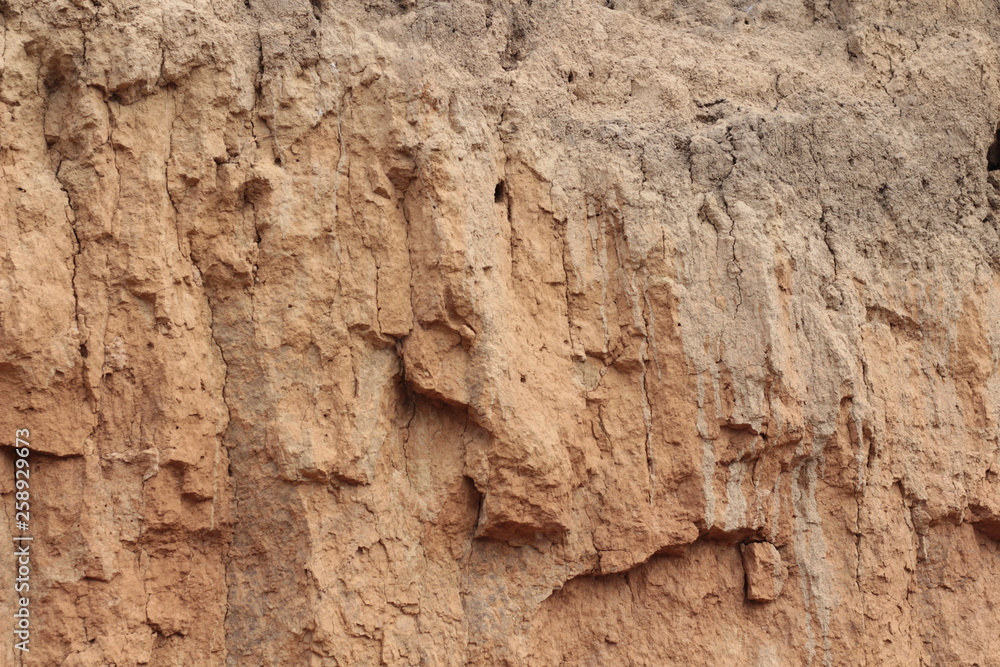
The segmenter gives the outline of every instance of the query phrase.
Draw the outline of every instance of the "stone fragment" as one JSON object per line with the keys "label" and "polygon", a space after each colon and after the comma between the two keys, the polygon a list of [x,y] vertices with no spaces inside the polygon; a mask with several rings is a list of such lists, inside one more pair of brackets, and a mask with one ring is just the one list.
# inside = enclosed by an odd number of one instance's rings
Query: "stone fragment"
{"label": "stone fragment", "polygon": [[769,602],[776,600],[781,593],[787,571],[777,550],[770,542],[755,542],[741,545],[742,558],[746,579],[746,594],[748,600]]}

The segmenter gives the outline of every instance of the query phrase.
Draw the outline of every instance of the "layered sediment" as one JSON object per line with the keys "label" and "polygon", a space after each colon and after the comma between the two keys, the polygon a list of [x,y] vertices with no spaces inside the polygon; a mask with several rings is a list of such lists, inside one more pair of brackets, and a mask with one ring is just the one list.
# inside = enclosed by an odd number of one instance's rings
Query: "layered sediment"
{"label": "layered sediment", "polygon": [[[1000,7],[971,1],[765,0],[752,5],[721,0],[164,0],[0,1],[0,434],[12,446],[15,429],[31,429],[33,559],[31,652],[1,642],[3,665],[999,665],[1000,413],[1000,182],[988,159],[1000,119]],[[3,447],[0,486],[8,518],[14,519],[14,452]],[[1,608],[14,609],[14,559],[0,568]],[[0,521],[0,543],[17,531]]]}

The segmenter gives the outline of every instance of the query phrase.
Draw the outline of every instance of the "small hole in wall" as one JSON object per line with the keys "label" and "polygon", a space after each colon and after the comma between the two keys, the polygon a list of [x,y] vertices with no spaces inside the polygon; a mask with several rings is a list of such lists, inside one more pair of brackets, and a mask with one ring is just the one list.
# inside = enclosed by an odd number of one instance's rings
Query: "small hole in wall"
{"label": "small hole in wall", "polygon": [[526,383],[526,376],[522,375],[520,377],[520,382],[522,383]]}
{"label": "small hole in wall", "polygon": [[987,152],[987,167],[988,171],[992,171],[1000,169],[1000,127],[997,128],[993,141]]}
{"label": "small hole in wall", "polygon": [[495,203],[499,203],[503,201],[505,193],[505,185],[503,181],[497,182],[494,192],[494,199]]}
{"label": "small hole in wall", "polygon": [[79,350],[80,348],[81,357],[86,358],[89,356],[89,352],[86,344],[81,344]]}

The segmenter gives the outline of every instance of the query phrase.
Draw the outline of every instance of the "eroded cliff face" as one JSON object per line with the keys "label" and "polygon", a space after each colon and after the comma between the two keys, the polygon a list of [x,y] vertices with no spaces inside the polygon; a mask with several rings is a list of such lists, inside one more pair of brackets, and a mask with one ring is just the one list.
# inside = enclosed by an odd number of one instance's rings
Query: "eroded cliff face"
{"label": "eroded cliff face", "polygon": [[[986,168],[1000,115],[1000,8],[974,1],[766,0],[752,5],[721,0],[173,0],[140,4],[115,0],[3,0],[0,54],[0,433],[31,429],[34,557],[32,652],[16,655],[4,626],[3,665],[997,665],[1000,581],[1000,465],[998,443],[1000,316],[1000,182]],[[5,446],[0,483],[8,518],[13,510],[13,453]],[[12,608],[14,565],[5,557],[0,584],[2,609]]]}

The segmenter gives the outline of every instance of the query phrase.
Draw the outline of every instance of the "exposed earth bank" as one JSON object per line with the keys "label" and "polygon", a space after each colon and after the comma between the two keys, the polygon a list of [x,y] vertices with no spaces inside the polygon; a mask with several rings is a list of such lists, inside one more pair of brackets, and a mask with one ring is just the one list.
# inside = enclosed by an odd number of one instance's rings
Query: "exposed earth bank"
{"label": "exposed earth bank", "polygon": [[[5,624],[2,664],[88,666],[427,665],[1000,665],[1000,380],[1000,183],[987,158],[1000,120],[1000,6],[969,0],[746,0],[163,0],[0,0],[0,434],[9,446],[17,429],[31,429],[32,651],[16,654]],[[0,476],[5,513],[0,543],[12,544],[15,453],[5,445]],[[14,613],[14,559],[5,556],[0,574],[1,618]]]}

